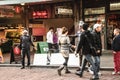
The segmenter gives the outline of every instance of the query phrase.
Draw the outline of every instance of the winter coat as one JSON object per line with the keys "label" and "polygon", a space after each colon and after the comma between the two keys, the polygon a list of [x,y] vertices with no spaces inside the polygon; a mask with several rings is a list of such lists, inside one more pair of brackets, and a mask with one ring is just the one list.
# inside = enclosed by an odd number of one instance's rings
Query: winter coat
{"label": "winter coat", "polygon": [[114,38],[112,44],[112,50],[118,52],[116,51],[120,51],[120,34]]}
{"label": "winter coat", "polygon": [[21,49],[25,49],[29,50],[30,49],[30,45],[34,46],[31,40],[31,37],[27,35],[22,35],[20,39],[20,47]]}
{"label": "winter coat", "polygon": [[102,45],[101,40],[101,36],[100,32],[93,31],[92,33],[94,38],[95,45],[96,51],[99,50],[100,50],[100,53],[97,53],[96,56],[101,56],[102,54]]}
{"label": "winter coat", "polygon": [[[77,47],[76,53],[77,52],[78,53],[81,48],[82,50],[82,54],[84,55],[89,54],[93,55],[91,52],[90,46],[89,43],[89,42],[92,44],[93,48],[94,46],[94,41],[93,36],[90,31],[87,30],[87,31],[82,32],[81,36],[80,37],[80,41]],[[86,34],[89,40],[90,41],[88,42],[87,38],[85,36]]]}

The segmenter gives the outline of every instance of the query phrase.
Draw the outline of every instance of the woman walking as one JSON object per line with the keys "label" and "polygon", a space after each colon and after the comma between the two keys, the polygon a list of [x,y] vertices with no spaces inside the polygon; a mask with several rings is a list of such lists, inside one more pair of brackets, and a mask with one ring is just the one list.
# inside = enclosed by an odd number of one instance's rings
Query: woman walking
{"label": "woman walking", "polygon": [[[61,65],[58,69],[58,75],[61,76],[61,72],[65,67],[65,73],[72,73],[68,70],[68,66],[67,63],[68,65],[69,54],[69,50],[70,46],[72,46],[70,43],[70,40],[68,36],[68,29],[65,27],[63,27],[62,30],[62,34],[59,39],[60,51],[60,52],[64,58],[65,59],[65,63],[64,61],[63,65]],[[73,47],[74,47],[75,46],[73,46]]]}
{"label": "woman walking", "polygon": [[115,30],[114,28],[114,33],[115,37],[113,39],[112,47],[114,59],[114,72],[112,73],[113,75],[120,74],[120,29],[116,28]]}

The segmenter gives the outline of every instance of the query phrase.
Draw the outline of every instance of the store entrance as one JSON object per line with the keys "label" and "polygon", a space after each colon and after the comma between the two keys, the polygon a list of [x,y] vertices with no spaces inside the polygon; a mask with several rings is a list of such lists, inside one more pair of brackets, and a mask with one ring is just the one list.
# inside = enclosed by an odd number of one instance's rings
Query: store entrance
{"label": "store entrance", "polygon": [[111,13],[113,14],[109,14],[107,24],[107,48],[108,50],[111,49],[111,45],[114,35],[113,34],[113,30],[116,28],[120,28],[120,14],[118,13]]}

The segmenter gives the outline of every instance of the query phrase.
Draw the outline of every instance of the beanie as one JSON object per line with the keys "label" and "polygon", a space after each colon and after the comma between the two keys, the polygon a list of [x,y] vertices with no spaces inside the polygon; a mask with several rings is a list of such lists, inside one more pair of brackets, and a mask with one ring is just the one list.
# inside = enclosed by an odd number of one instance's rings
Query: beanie
{"label": "beanie", "polygon": [[89,25],[86,23],[83,24],[83,29],[86,30],[88,29]]}
{"label": "beanie", "polygon": [[96,29],[97,27],[101,27],[101,24],[95,24],[93,27],[93,29]]}

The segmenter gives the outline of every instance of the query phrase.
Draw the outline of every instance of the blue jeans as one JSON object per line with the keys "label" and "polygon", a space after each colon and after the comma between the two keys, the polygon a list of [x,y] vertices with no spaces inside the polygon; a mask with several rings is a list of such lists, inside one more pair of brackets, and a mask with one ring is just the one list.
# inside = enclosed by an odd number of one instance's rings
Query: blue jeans
{"label": "blue jeans", "polygon": [[97,72],[99,72],[100,68],[100,56],[96,56],[92,57],[94,58],[96,69],[97,67]]}
{"label": "blue jeans", "polygon": [[81,70],[81,74],[83,74],[83,72],[88,61],[92,66],[94,74],[94,77],[97,78],[99,77],[97,71],[97,69],[92,58],[92,55],[88,54],[84,55],[85,57],[83,61],[83,62]]}

